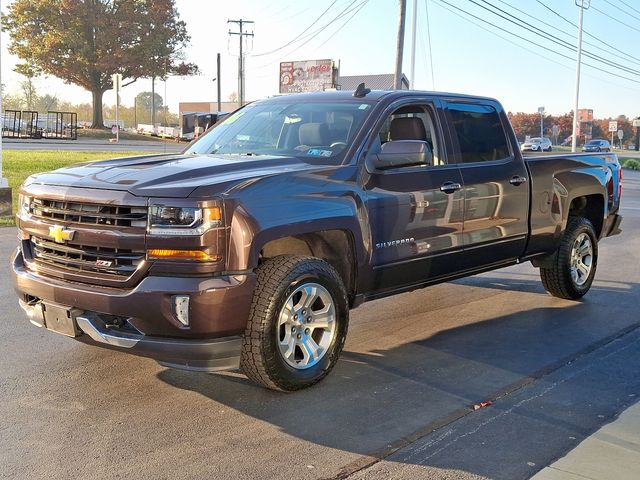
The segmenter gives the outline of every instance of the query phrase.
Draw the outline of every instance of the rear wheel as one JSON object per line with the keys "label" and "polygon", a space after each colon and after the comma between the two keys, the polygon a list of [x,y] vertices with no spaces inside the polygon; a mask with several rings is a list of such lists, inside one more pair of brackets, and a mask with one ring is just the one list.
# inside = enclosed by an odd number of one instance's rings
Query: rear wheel
{"label": "rear wheel", "polygon": [[570,217],[559,247],[551,259],[549,266],[540,268],[540,274],[545,290],[552,295],[560,298],[577,300],[586,294],[590,288],[596,272],[598,252],[597,238],[593,226],[589,220],[581,217]]}
{"label": "rear wheel", "polygon": [[345,287],[339,275],[333,267],[318,258],[299,256],[281,256],[267,260],[257,271],[257,284],[243,341],[241,356],[241,368],[250,379],[261,385],[274,390],[291,391],[308,387],[323,379],[333,367],[337,361],[345,341],[348,327],[348,305]]}

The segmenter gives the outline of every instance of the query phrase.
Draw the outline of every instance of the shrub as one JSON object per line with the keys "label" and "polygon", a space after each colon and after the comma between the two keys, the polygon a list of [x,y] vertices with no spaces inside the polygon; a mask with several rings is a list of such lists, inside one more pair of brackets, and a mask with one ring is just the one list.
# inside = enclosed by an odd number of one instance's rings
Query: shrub
{"label": "shrub", "polygon": [[632,159],[627,159],[623,161],[622,166],[625,168],[633,170],[640,170],[640,160],[631,158]]}

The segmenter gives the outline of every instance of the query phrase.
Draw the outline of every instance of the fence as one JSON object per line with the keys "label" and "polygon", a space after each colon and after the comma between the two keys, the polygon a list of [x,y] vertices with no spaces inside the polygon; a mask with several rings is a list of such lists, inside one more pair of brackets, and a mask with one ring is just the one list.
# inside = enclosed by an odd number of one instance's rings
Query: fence
{"label": "fence", "polygon": [[1,118],[2,126],[2,137],[9,138],[31,138],[38,139],[40,138],[77,140],[77,114],[74,112],[66,112],[50,111],[42,115],[35,111],[4,110]]}

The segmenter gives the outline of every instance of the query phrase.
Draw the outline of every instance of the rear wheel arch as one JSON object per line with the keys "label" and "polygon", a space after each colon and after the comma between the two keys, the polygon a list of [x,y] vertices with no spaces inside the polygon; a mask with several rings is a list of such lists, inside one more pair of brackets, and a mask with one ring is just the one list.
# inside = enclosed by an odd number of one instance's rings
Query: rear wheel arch
{"label": "rear wheel arch", "polygon": [[597,237],[598,239],[600,236],[602,231],[605,211],[604,197],[600,194],[592,194],[590,195],[583,195],[572,199],[569,206],[567,224],[568,224],[570,217],[580,217],[588,219],[592,224]]}

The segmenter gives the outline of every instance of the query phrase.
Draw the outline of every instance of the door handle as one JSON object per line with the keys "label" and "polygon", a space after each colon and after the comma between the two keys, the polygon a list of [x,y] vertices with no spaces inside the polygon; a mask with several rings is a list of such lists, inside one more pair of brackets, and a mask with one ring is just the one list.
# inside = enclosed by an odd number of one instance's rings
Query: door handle
{"label": "door handle", "polygon": [[515,175],[517,176],[513,176],[509,181],[512,185],[518,186],[527,181],[527,179],[526,177]]}
{"label": "door handle", "polygon": [[453,193],[456,191],[461,189],[462,187],[460,183],[452,182],[448,181],[448,182],[443,183],[440,188],[440,191],[445,192],[443,193],[449,194]]}

